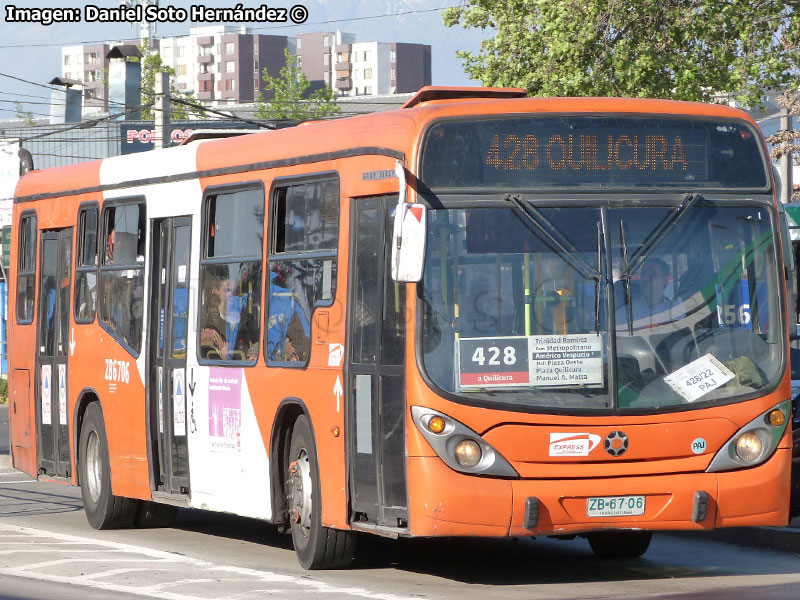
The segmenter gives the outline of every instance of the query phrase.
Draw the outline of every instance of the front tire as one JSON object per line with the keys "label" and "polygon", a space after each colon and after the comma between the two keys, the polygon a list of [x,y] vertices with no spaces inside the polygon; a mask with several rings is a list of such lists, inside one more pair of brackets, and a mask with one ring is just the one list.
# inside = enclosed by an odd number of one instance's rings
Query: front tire
{"label": "front tire", "polygon": [[108,445],[103,416],[98,404],[94,402],[87,407],[81,429],[79,447],[79,476],[85,514],[91,526],[96,529],[126,528],[132,526],[137,511],[138,501],[128,498],[114,496],[111,492],[111,478]]}
{"label": "front tire", "polygon": [[597,557],[603,559],[638,558],[646,552],[651,542],[652,532],[648,531],[599,531],[587,534],[590,546]]}
{"label": "front tire", "polygon": [[304,569],[329,569],[346,567],[351,562],[355,548],[355,532],[327,528],[321,524],[321,511],[319,474],[316,451],[309,421],[305,415],[301,415],[295,423],[290,442],[286,468],[286,494],[292,539],[298,561]]}

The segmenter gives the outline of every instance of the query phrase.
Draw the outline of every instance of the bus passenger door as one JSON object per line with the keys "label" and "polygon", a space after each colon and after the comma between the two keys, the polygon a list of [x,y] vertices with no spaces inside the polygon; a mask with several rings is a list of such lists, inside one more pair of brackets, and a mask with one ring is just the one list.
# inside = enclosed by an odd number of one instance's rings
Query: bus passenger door
{"label": "bus passenger door", "polygon": [[40,268],[37,346],[36,419],[37,427],[38,473],[59,477],[71,477],[69,434],[69,419],[67,385],[70,315],[71,279],[72,227],[57,231],[42,231],[40,238]]}
{"label": "bus passenger door", "polygon": [[391,281],[390,274],[392,224],[397,198],[391,196],[355,200],[352,204],[351,259],[352,268],[348,306],[349,355],[348,406],[349,441],[348,454],[353,520],[380,527],[407,528],[408,510],[405,469],[405,396],[404,373],[405,331],[405,285]]}
{"label": "bus passenger door", "polygon": [[189,325],[191,216],[153,220],[151,293],[149,322],[148,365],[148,398],[150,450],[154,491],[172,494],[189,494],[188,428],[190,420],[187,389],[186,362]]}

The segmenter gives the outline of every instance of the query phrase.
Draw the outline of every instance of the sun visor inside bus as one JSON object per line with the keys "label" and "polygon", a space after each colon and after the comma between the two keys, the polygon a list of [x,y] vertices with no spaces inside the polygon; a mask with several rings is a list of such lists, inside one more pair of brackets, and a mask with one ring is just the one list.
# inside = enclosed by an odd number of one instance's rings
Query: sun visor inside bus
{"label": "sun visor inside bus", "polygon": [[767,191],[769,182],[758,136],[748,124],[736,121],[670,117],[564,116],[553,117],[515,116],[505,118],[455,119],[436,123],[427,131],[422,153],[421,178],[430,189],[503,188],[514,190],[542,187],[644,188],[649,187],[675,187],[681,190],[727,188]]}

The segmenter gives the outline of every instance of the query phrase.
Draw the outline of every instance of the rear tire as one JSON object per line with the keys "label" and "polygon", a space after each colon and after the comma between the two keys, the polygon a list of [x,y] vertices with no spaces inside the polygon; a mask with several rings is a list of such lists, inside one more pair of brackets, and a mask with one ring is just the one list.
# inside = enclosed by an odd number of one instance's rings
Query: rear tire
{"label": "rear tire", "polygon": [[111,492],[111,478],[108,446],[103,416],[98,404],[94,402],[88,406],[84,415],[80,436],[79,455],[79,475],[85,514],[91,526],[96,529],[126,528],[133,525],[139,502],[133,499],[115,496]]}
{"label": "rear tire", "polygon": [[587,535],[590,546],[597,557],[603,559],[638,558],[646,552],[651,542],[652,532],[646,531],[598,531]]}
{"label": "rear tire", "polygon": [[298,561],[304,569],[331,569],[347,567],[350,563],[355,549],[355,533],[351,531],[337,530],[322,526],[321,521],[320,484],[316,450],[309,422],[305,415],[300,415],[295,423],[287,455],[286,474],[286,494],[292,539]]}

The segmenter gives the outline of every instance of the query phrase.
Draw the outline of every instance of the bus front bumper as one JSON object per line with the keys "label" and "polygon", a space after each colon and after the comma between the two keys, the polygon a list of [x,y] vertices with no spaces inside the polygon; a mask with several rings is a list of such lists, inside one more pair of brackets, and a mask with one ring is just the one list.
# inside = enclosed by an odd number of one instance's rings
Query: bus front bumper
{"label": "bus front bumper", "polygon": [[[410,457],[407,461],[409,489],[409,528],[414,536],[481,536],[492,537],[546,535],[567,535],[603,529],[686,530],[709,530],[717,527],[782,526],[788,524],[791,450],[779,448],[769,460],[757,467],[720,473],[697,473],[591,479],[507,480],[468,476],[451,470],[437,457]],[[644,513],[637,516],[587,517],[589,498],[623,497],[644,496]],[[707,499],[705,517],[695,522],[698,492]],[[536,499],[537,512],[535,524],[531,522],[530,499]]]}

